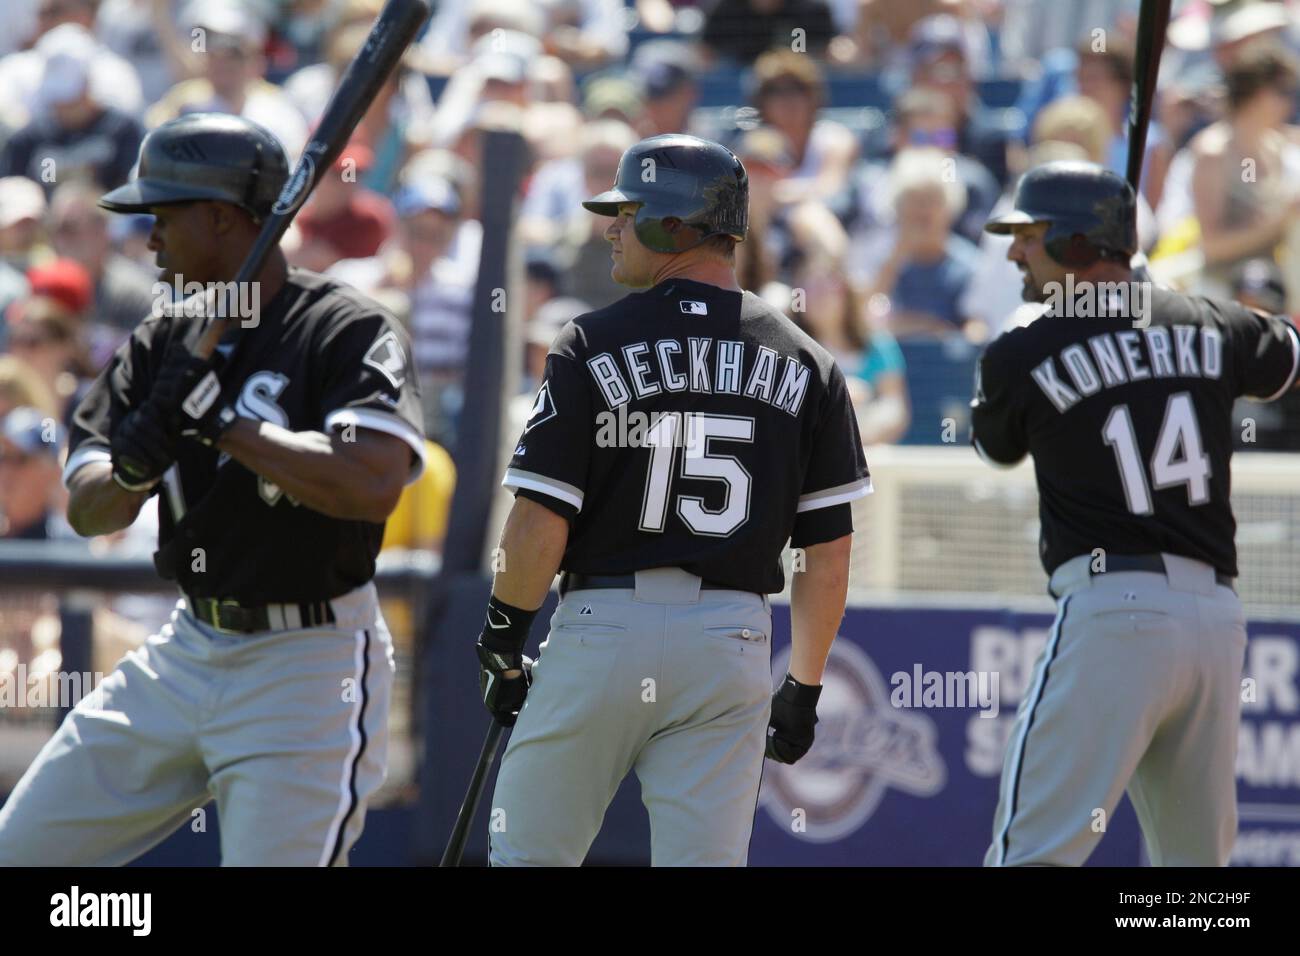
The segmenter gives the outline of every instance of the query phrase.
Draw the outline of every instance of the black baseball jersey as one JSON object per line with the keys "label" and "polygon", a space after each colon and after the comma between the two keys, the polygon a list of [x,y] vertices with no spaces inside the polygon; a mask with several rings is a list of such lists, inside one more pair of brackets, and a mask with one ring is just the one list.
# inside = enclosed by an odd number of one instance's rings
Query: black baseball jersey
{"label": "black baseball jersey", "polygon": [[551,346],[543,382],[502,484],[572,520],[562,570],[607,575],[663,566],[681,567],[713,583],[753,592],[779,592],[785,584],[780,554],[786,543],[805,548],[852,532],[850,502],[871,492],[870,479],[843,375],[825,349],[755,295],[675,278],[567,323]]}
{"label": "black baseball jersey", "polygon": [[[261,308],[258,326],[242,329],[222,371],[223,399],[244,417],[271,422],[290,430],[328,432],[349,427],[385,432],[406,442],[411,448],[411,482],[422,472],[425,455],[421,409],[406,333],[386,309],[347,286],[305,270],[291,269],[285,286]],[[338,596],[372,579],[384,525],[332,518],[305,506],[224,453],[186,438],[179,443],[177,464],[159,485],[160,571],[192,596],[233,599],[248,605],[313,602]],[[88,461],[109,460],[110,436],[120,420],[147,398],[169,343],[178,338],[193,348],[207,320],[169,313],[145,319],[100,374],[75,412],[65,479]]]}
{"label": "black baseball jersey", "polygon": [[982,456],[996,464],[1014,464],[1028,452],[1034,459],[1040,498],[1040,557],[1049,574],[1064,561],[1099,548],[1110,554],[1170,553],[1206,562],[1227,575],[1236,576],[1235,523],[1230,504],[1231,409],[1235,398],[1243,395],[1266,402],[1280,396],[1295,383],[1300,344],[1295,327],[1283,317],[1267,317],[1231,302],[1188,296],[1157,288],[1151,296],[1148,327],[1135,327],[1132,318],[1073,318],[1049,315],[1000,336],[989,345],[979,365],[972,415],[972,441]]}

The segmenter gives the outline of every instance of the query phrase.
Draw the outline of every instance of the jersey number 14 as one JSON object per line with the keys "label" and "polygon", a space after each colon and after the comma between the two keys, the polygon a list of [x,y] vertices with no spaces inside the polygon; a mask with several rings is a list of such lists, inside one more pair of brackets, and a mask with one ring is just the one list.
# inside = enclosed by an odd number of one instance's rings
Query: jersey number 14
{"label": "jersey number 14", "polygon": [[1150,461],[1151,483],[1147,482],[1128,405],[1116,405],[1111,411],[1102,430],[1103,441],[1114,450],[1130,513],[1141,515],[1153,514],[1152,488],[1159,490],[1185,484],[1190,507],[1210,502],[1209,482],[1211,471],[1209,456],[1203,452],[1198,422],[1190,393],[1180,392],[1170,396]]}

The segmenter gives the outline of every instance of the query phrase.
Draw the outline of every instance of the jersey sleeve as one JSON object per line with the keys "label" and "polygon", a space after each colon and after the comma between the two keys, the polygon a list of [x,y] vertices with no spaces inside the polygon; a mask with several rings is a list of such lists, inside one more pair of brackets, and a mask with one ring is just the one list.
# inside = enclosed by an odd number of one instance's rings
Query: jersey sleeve
{"label": "jersey sleeve", "polygon": [[1258,401],[1274,401],[1293,387],[1300,367],[1300,335],[1286,316],[1270,316],[1245,308],[1235,308],[1225,316],[1232,345],[1232,358],[1236,379],[1237,394]]}
{"label": "jersey sleeve", "polygon": [[426,459],[422,408],[407,335],[395,319],[380,311],[358,313],[339,324],[322,349],[324,365],[321,416],[323,429],[326,433],[351,426],[363,428],[394,436],[407,444],[413,454],[407,484],[418,479],[424,470]]}
{"label": "jersey sleeve", "polygon": [[977,453],[985,460],[994,465],[1008,467],[1017,464],[1028,452],[1027,430],[1025,423],[1025,410],[1017,398],[1013,387],[1014,379],[1006,368],[999,343],[1006,340],[998,338],[988,347],[976,366],[974,396],[971,405],[971,441]]}
{"label": "jersey sleeve", "polygon": [[814,432],[811,454],[798,501],[791,542],[794,547],[803,547],[831,540],[853,532],[850,502],[867,495],[873,491],[854,411],[842,372],[837,365],[831,364],[826,394]]}
{"label": "jersey sleeve", "polygon": [[545,375],[501,485],[519,496],[531,498],[571,521],[581,511],[590,461],[593,421],[589,380],[583,361],[577,325],[571,321],[559,333],[547,357]]}
{"label": "jersey sleeve", "polygon": [[91,384],[71,415],[68,457],[62,474],[65,485],[80,468],[95,461],[111,461],[110,445],[113,432],[122,418],[145,401],[152,390],[154,362],[162,357],[156,354],[155,341],[161,347],[160,322],[147,321],[140,324],[126,341],[118,348],[104,368]]}

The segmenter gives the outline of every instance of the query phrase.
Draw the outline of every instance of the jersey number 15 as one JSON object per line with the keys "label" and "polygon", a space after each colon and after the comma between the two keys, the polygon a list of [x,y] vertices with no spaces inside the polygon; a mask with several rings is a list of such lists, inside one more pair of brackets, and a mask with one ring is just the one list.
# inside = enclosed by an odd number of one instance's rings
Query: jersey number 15
{"label": "jersey number 15", "polygon": [[1130,513],[1147,516],[1153,513],[1152,488],[1159,490],[1185,484],[1190,507],[1210,502],[1209,482],[1211,471],[1209,456],[1203,452],[1197,416],[1189,392],[1180,392],[1170,396],[1150,461],[1151,483],[1147,482],[1129,409],[1124,403],[1113,407],[1102,430],[1103,441],[1114,450]]}
{"label": "jersey number 15", "polygon": [[712,453],[712,443],[718,441],[753,443],[756,419],[749,417],[670,412],[659,417],[645,433],[644,445],[651,449],[639,528],[645,531],[664,532],[678,447],[682,449],[680,472],[685,477],[721,482],[725,489],[723,507],[717,511],[706,509],[703,498],[679,493],[676,497],[676,512],[694,534],[723,537],[728,536],[745,522],[749,515],[752,482],[750,474],[735,456]]}

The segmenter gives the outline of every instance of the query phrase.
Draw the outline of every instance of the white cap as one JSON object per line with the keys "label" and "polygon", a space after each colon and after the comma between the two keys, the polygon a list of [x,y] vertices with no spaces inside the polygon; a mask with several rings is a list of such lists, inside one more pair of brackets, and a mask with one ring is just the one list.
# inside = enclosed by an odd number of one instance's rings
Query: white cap
{"label": "white cap", "polygon": [[1285,28],[1290,22],[1287,10],[1282,3],[1260,2],[1241,7],[1211,24],[1211,35],[1213,43],[1217,45],[1239,41],[1272,30]]}
{"label": "white cap", "polygon": [[221,36],[237,38],[252,47],[260,48],[266,43],[267,33],[265,22],[237,0],[195,0],[185,10],[181,20],[191,29],[196,27]]}
{"label": "white cap", "polygon": [[86,92],[94,63],[99,55],[99,47],[93,35],[81,25],[69,23],[58,26],[44,35],[35,47],[43,59],[43,71],[37,90],[37,102],[46,108],[78,99]]}
{"label": "white cap", "polygon": [[529,68],[541,51],[541,45],[536,38],[522,32],[511,30],[494,30],[479,39],[473,46],[473,68],[483,80],[493,79],[513,84],[523,83],[527,77]]}
{"label": "white cap", "polygon": [[22,176],[0,177],[0,228],[7,228],[25,219],[41,220],[46,212],[46,200],[42,188],[34,181]]}

